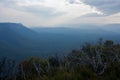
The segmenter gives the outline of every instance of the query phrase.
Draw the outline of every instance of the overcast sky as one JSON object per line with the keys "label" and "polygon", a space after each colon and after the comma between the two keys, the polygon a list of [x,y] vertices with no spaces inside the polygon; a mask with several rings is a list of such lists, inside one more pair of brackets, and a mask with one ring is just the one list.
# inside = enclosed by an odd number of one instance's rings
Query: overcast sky
{"label": "overcast sky", "polygon": [[22,23],[27,26],[40,26],[45,27],[62,25],[67,24],[111,24],[120,23],[120,0],[0,0],[0,22],[13,22]]}

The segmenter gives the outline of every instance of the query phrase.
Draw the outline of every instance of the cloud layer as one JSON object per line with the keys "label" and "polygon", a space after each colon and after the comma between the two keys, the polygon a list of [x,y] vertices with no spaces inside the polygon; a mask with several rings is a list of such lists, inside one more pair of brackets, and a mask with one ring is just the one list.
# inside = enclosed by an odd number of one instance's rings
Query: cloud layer
{"label": "cloud layer", "polygon": [[93,6],[97,7],[97,8],[107,14],[111,14],[120,12],[120,0],[80,0],[87,4]]}
{"label": "cloud layer", "polygon": [[[76,23],[80,23],[79,20],[85,19],[87,23],[89,20],[90,19],[95,19],[94,23],[98,21],[96,20],[99,19],[94,17],[100,17],[103,19],[109,16],[107,16],[107,15],[111,16],[119,13],[120,11],[119,4],[120,6],[120,1],[118,0],[1,0],[0,3],[0,22],[18,22],[26,24],[24,25],[33,26],[52,26],[64,24],[75,23],[76,20]],[[116,19],[114,18],[112,17],[112,19]],[[89,22],[91,22],[92,20]],[[81,22],[83,22],[82,20]],[[101,22],[102,24],[102,21]]]}

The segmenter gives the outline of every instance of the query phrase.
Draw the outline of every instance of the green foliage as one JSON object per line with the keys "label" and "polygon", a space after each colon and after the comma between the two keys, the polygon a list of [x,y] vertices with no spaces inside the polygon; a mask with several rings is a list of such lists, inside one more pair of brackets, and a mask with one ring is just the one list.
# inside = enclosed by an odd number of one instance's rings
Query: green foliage
{"label": "green foliage", "polygon": [[[17,80],[120,80],[120,44],[116,44],[112,41],[108,40],[104,42],[101,40],[96,44],[88,44],[88,43],[83,46],[80,50],[74,50],[69,54],[61,59],[58,57],[51,57],[47,59],[37,58],[31,58],[28,60],[23,61],[19,64],[18,71],[17,76],[16,74]],[[0,66],[0,71],[3,66],[2,62],[3,63],[5,63],[5,60],[2,60]],[[8,78],[5,78],[9,80],[13,80],[16,78],[9,79],[10,75]],[[2,80],[2,77],[0,77],[1,80]]]}

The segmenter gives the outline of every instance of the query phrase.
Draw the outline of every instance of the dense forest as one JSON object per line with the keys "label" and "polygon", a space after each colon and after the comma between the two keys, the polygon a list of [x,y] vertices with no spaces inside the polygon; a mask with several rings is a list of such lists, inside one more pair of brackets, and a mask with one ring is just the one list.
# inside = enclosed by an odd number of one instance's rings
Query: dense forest
{"label": "dense forest", "polygon": [[92,44],[86,43],[78,50],[73,50],[67,55],[61,58],[58,55],[47,58],[35,58],[33,57],[28,60],[24,60],[19,63],[18,64],[15,60],[7,59],[9,58],[4,58],[0,60],[0,80],[119,80],[120,78],[120,44],[118,43],[114,43],[113,41],[109,40],[103,41],[101,38],[96,44]]}

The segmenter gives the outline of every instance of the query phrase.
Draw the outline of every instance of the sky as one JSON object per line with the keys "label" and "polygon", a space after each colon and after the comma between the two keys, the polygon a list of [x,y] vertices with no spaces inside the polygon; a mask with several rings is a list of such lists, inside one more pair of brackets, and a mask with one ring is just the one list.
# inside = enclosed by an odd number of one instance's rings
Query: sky
{"label": "sky", "polygon": [[120,22],[120,0],[0,0],[0,22],[10,22],[21,23],[27,26],[33,27],[37,26],[44,27],[56,26],[70,24],[119,24]]}

